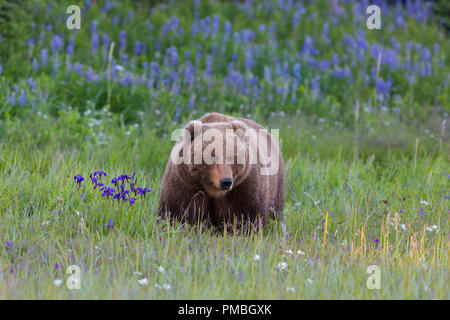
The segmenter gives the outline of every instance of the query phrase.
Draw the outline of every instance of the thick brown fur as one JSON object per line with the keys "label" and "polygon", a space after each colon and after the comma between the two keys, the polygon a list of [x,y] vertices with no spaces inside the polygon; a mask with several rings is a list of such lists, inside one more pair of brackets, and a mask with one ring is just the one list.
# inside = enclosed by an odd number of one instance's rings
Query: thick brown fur
{"label": "thick brown fur", "polygon": [[[285,177],[283,159],[276,142],[262,126],[248,119],[231,117],[218,113],[210,113],[197,120],[202,123],[202,133],[212,128],[224,133],[228,129],[234,129],[235,134],[229,138],[235,139],[235,152],[242,151],[246,154],[244,163],[238,164],[236,160],[231,164],[222,163],[204,164],[176,164],[169,158],[163,178],[160,193],[160,201],[158,216],[162,218],[167,217],[192,224],[203,223],[214,226],[233,225],[239,226],[246,225],[260,226],[265,224],[269,215],[279,219],[282,215],[285,197],[285,190],[284,181]],[[271,151],[279,153],[279,168],[277,173],[272,175],[262,175],[260,171],[261,165],[259,157],[257,164],[250,164],[248,160],[249,149],[248,140],[243,139],[238,129],[246,130],[250,128],[257,130],[263,129],[267,136],[268,145]],[[196,138],[194,134],[194,127],[195,121],[191,121],[185,128],[192,134],[192,158],[196,147],[202,150],[208,147],[208,143]],[[220,180],[226,177],[230,177],[234,180],[230,190],[222,190],[220,186]]]}

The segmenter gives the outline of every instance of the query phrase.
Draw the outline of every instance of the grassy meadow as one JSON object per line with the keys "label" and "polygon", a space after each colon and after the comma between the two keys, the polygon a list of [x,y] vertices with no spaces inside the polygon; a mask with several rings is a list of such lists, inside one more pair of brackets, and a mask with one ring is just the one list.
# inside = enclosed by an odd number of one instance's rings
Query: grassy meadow
{"label": "grassy meadow", "polygon": [[[449,299],[449,215],[450,145],[449,141],[450,81],[449,37],[425,1],[408,1],[402,6],[380,1],[382,30],[369,30],[366,25],[368,3],[361,1],[168,1],[156,5],[135,1],[84,1],[81,7],[81,30],[67,30],[66,23],[68,2],[30,1],[20,7],[1,2],[0,34],[0,299]],[[173,130],[211,111],[247,117],[280,132],[280,141],[286,169],[286,201],[283,221],[272,221],[263,229],[246,236],[156,220],[160,183],[173,143],[170,138]],[[102,193],[101,184],[95,187],[88,175],[102,169],[107,174],[96,181],[110,187],[112,178],[134,174],[138,185],[152,191],[131,201],[119,201]],[[66,271],[72,264],[80,267],[80,289],[68,289],[71,275]],[[380,289],[370,289],[367,285],[371,265],[379,267]],[[78,174],[85,178],[78,184],[73,177]]]}

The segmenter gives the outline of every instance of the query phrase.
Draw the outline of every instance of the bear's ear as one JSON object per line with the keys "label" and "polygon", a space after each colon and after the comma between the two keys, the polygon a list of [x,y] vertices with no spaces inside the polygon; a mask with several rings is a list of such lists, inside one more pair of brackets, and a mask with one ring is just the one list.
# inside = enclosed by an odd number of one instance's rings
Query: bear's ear
{"label": "bear's ear", "polygon": [[245,132],[247,128],[246,124],[244,122],[237,120],[235,120],[231,122],[231,126],[235,132],[235,134],[241,138],[243,138],[245,134]]}
{"label": "bear's ear", "polygon": [[191,141],[195,139],[195,137],[199,135],[202,131],[202,122],[197,120],[193,120],[188,123],[185,129],[189,132],[191,139]]}

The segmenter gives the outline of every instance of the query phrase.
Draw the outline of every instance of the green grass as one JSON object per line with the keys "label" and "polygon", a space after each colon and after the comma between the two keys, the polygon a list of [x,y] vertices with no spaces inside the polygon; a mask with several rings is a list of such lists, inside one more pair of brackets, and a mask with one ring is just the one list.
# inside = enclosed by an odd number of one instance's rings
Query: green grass
{"label": "green grass", "polygon": [[[67,132],[67,127],[49,121],[41,124],[50,131],[50,142],[38,146],[32,144],[40,128],[29,129],[31,136],[11,134],[9,142],[0,143],[0,192],[1,196],[0,253],[1,298],[62,299],[68,298],[205,299],[272,299],[285,298],[308,299],[393,299],[448,299],[448,201],[444,197],[448,191],[448,152],[441,151],[431,158],[419,145],[416,163],[414,144],[405,156],[379,161],[356,159],[339,145],[335,147],[336,156],[324,158],[311,150],[301,154],[296,146],[298,128],[280,131],[287,170],[287,198],[284,222],[272,221],[265,229],[248,236],[219,233],[202,228],[158,223],[156,219],[159,183],[172,144],[164,139],[156,139],[151,129],[144,127],[126,136],[118,125],[110,131],[111,143],[90,146],[88,139],[79,142],[79,149],[63,148],[60,143]],[[143,183],[154,190],[149,197],[131,207],[106,200],[85,181],[79,190],[72,179],[75,174],[87,175],[97,169],[104,169],[110,176],[135,171]],[[68,290],[64,284],[57,288],[52,282],[56,279],[67,280],[66,267],[77,264],[81,269],[81,290]],[[367,269],[373,263],[381,269],[381,290],[370,290],[366,287]],[[279,262],[288,263],[287,271],[276,271]],[[155,288],[155,283],[172,285],[170,290]],[[105,227],[111,217],[115,223],[114,232]],[[146,277],[150,283],[145,287],[137,282]],[[82,213],[85,225],[81,225],[77,211]],[[324,232],[327,211],[327,236],[325,241]],[[164,266],[165,273],[158,273],[157,266]],[[426,231],[435,223],[438,231]],[[417,214],[423,206],[424,216]],[[303,251],[305,255],[296,255],[297,250]],[[260,260],[253,260],[256,254],[260,255]],[[12,247],[6,245],[6,241],[12,241]]]}

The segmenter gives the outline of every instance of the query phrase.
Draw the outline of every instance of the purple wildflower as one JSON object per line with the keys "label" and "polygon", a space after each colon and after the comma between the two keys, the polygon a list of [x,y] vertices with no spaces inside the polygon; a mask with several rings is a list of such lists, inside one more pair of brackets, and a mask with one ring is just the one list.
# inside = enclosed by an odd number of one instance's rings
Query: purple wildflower
{"label": "purple wildflower", "polygon": [[81,175],[75,175],[74,178],[75,182],[80,186],[81,186],[81,182],[85,180],[84,179]]}
{"label": "purple wildflower", "polygon": [[108,228],[112,230],[114,229],[113,219],[111,217],[110,220],[108,224],[103,227]]}
{"label": "purple wildflower", "polygon": [[31,78],[33,77],[29,77],[27,80],[27,82],[31,90],[35,89],[36,86],[36,82]]}
{"label": "purple wildflower", "polygon": [[60,50],[62,48],[63,44],[63,40],[57,35],[53,35],[51,41],[51,50],[52,52],[56,52]]}
{"label": "purple wildflower", "polygon": [[41,64],[42,66],[46,66],[47,65],[48,55],[48,50],[46,49],[42,49],[40,55],[41,60]]}
{"label": "purple wildflower", "polygon": [[103,191],[102,197],[107,196],[105,197],[114,196],[116,192],[112,187],[104,187],[100,189],[102,190],[100,191]]}
{"label": "purple wildflower", "polygon": [[119,48],[123,50],[125,49],[126,45],[126,31],[122,30],[121,32],[120,30],[119,37]]}
{"label": "purple wildflower", "polygon": [[26,98],[25,91],[23,90],[21,90],[21,94],[20,94],[18,102],[20,106],[25,106],[26,102]]}
{"label": "purple wildflower", "polygon": [[72,56],[74,52],[74,45],[75,45],[74,41],[74,37],[72,35],[69,40],[68,47],[67,45],[66,53],[68,56]]}

